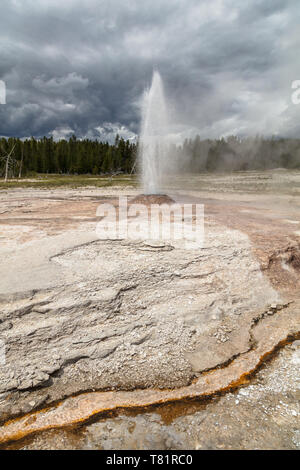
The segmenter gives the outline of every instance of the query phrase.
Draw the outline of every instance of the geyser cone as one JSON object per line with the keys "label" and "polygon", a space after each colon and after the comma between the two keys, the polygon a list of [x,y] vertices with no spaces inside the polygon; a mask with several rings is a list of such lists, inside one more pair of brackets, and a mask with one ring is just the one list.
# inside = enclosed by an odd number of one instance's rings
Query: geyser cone
{"label": "geyser cone", "polygon": [[166,140],[168,132],[168,125],[166,104],[164,95],[162,79],[156,70],[153,74],[151,88],[145,93],[142,110],[142,123],[140,139],[140,158],[142,173],[142,183],[145,196],[150,195],[159,194],[162,183],[163,175],[165,171],[165,164],[168,149]]}
{"label": "geyser cone", "polygon": [[175,203],[175,202],[172,198],[167,195],[163,194],[141,194],[130,200],[130,204],[145,204],[143,205],[156,204],[160,205],[163,204],[167,204],[171,205]]}

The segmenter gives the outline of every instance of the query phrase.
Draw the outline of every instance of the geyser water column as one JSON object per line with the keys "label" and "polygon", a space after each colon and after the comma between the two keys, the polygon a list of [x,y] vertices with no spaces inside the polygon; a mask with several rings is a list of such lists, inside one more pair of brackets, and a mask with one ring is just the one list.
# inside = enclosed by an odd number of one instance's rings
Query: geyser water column
{"label": "geyser water column", "polygon": [[147,195],[159,194],[161,191],[161,186],[163,182],[163,178],[166,168],[166,164],[168,148],[167,144],[168,126],[167,110],[162,81],[160,74],[154,70],[151,88],[144,93],[142,109],[142,122],[140,138],[139,155],[141,167],[143,192]]}

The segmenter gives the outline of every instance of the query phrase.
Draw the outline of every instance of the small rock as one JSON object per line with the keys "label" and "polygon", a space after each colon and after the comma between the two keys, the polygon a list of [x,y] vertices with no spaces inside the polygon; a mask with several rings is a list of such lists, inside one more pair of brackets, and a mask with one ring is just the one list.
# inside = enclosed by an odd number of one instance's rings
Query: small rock
{"label": "small rock", "polygon": [[295,350],[299,348],[300,346],[300,340],[298,340],[294,341],[291,345],[291,348]]}

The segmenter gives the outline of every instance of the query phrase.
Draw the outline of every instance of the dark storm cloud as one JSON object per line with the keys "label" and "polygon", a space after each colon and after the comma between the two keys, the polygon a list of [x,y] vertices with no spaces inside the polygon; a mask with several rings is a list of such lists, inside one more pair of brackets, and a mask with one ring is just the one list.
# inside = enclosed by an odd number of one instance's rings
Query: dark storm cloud
{"label": "dark storm cloud", "polygon": [[80,137],[112,136],[118,130],[126,137],[132,137],[139,129],[139,98],[150,80],[153,68],[158,68],[163,76],[175,126],[173,132],[179,136],[198,132],[203,136],[214,136],[232,134],[274,133],[286,135],[298,133],[297,115],[300,111],[290,100],[292,81],[300,77],[299,62],[299,8],[297,0],[253,0],[247,3],[234,0],[213,0],[209,2],[197,0],[133,0],[129,2],[101,0],[2,0],[0,23],[0,78],[7,84],[7,105],[0,105],[0,135],[33,136],[52,135],[56,138],[67,136],[74,132]]}

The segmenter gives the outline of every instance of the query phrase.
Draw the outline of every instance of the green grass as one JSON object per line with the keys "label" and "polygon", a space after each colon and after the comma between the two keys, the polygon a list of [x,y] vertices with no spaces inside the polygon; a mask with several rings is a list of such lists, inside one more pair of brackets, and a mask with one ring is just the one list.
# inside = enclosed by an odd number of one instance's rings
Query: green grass
{"label": "green grass", "polygon": [[19,179],[11,179],[6,182],[2,179],[0,179],[0,190],[15,188],[51,188],[64,187],[75,188],[88,186],[97,187],[126,186],[131,186],[135,187],[138,184],[136,176],[126,175],[120,175],[111,177],[107,176],[79,175],[53,175],[40,174],[30,177],[30,176]]}

